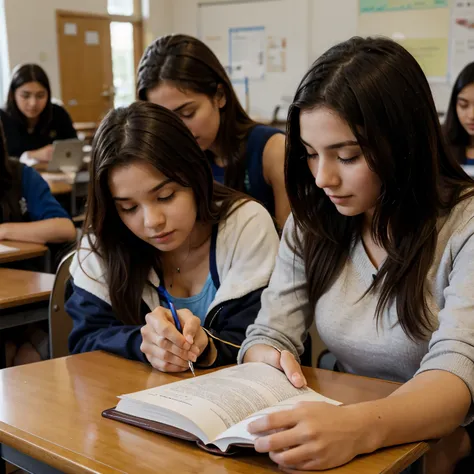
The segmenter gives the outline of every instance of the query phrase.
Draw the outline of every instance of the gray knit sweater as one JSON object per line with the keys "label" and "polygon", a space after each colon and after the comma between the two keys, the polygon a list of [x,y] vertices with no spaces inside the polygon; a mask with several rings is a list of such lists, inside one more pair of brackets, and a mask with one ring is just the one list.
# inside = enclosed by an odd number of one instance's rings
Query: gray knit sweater
{"label": "gray knit sweater", "polygon": [[264,343],[291,351],[296,356],[302,352],[307,331],[314,319],[321,338],[346,372],[401,382],[407,381],[419,373],[434,369],[448,371],[460,377],[474,395],[474,197],[461,202],[444,218],[438,221],[438,238],[435,258],[427,277],[428,282],[427,301],[433,315],[434,330],[426,342],[414,342],[406,336],[398,323],[395,303],[385,310],[377,328],[374,317],[378,294],[372,292],[363,297],[377,271],[371,262],[361,242],[355,245],[339,276],[317,303],[314,314],[310,309],[305,284],[304,262],[293,253],[287,242],[293,245],[294,220],[290,217],[286,224],[275,269],[268,288],[262,294],[262,307],[254,324],[248,327],[247,336],[239,353],[239,363],[247,350],[254,344]]}

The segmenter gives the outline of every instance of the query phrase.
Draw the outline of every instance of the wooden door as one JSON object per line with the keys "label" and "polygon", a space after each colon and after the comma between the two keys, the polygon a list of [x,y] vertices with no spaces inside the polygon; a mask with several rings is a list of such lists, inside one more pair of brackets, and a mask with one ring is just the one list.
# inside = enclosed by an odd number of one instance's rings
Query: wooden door
{"label": "wooden door", "polygon": [[60,76],[62,99],[65,107],[71,116],[74,122],[99,122],[113,106],[114,93],[113,84],[112,59],[110,35],[110,20],[106,18],[100,18],[61,13],[57,15],[57,30]]}

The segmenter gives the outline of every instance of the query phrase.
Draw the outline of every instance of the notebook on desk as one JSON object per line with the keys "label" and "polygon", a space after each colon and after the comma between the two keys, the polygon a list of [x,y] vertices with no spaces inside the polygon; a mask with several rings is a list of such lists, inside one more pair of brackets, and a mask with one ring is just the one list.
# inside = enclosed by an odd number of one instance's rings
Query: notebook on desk
{"label": "notebook on desk", "polygon": [[19,251],[19,249],[14,247],[7,246],[0,244],[0,254],[9,253]]}
{"label": "notebook on desk", "polygon": [[272,412],[290,409],[301,401],[314,401],[335,404],[341,404],[324,396],[307,387],[300,389],[295,388],[280,371],[266,364],[260,363],[248,363],[150,389],[121,396],[117,407],[106,410],[101,414],[105,417],[130,424],[147,430],[185,440],[196,442],[199,447],[211,453],[221,455],[232,455],[242,448],[248,447],[252,448],[256,437],[248,432],[247,426],[257,418]]}

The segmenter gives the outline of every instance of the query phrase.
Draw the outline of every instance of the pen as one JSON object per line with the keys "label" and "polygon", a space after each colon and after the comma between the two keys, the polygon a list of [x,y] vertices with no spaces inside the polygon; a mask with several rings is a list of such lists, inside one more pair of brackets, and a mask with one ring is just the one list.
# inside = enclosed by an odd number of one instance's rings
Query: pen
{"label": "pen", "polygon": [[[182,330],[180,322],[177,313],[176,309],[173,303],[169,300],[168,299],[168,304],[176,327],[179,332],[182,333]],[[195,374],[193,363],[192,361],[188,360],[188,364],[193,376],[197,376]]]}

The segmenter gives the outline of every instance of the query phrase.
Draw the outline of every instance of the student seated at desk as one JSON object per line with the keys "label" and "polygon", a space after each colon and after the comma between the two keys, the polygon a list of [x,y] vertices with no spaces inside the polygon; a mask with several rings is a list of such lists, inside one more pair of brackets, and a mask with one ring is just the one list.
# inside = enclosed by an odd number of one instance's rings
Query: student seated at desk
{"label": "student seated at desk", "polygon": [[465,67],[461,72],[455,82],[449,104],[444,130],[447,141],[459,163],[465,165],[474,165],[474,61]]}
{"label": "student seated at desk", "polygon": [[33,64],[24,64],[15,70],[12,77],[8,94],[5,110],[0,109],[0,117],[2,121],[7,142],[7,150],[11,157],[32,159],[44,162],[50,161],[52,157],[52,143],[56,140],[78,138],[70,117],[64,108],[51,102],[51,91],[48,77],[45,72],[40,66]]}
{"label": "student seated at desk", "polygon": [[290,213],[284,180],[285,137],[280,130],[254,122],[247,114],[240,104],[226,71],[212,51],[198,39],[185,35],[171,35],[158,38],[146,49],[139,66],[137,82],[137,94],[140,99],[164,106],[177,113],[191,131],[210,161],[214,177],[219,182],[250,195],[262,203],[275,218],[281,229]]}
{"label": "student seated at desk", "polygon": [[37,171],[20,163],[16,160],[9,159],[5,146],[5,141],[2,126],[2,121],[0,121],[0,240],[12,240],[41,243],[60,243],[73,241],[76,236],[75,227],[66,212],[52,195],[48,185]]}
{"label": "student seated at desk", "polygon": [[[214,182],[210,165],[191,133],[177,115],[160,106],[145,102],[138,102],[128,107],[110,112],[100,126],[94,138],[90,168],[91,181],[84,227],[85,234],[71,266],[73,292],[65,306],[73,321],[73,329],[68,340],[71,353],[104,350],[132,359],[146,361],[161,371],[176,372],[188,370],[188,360],[207,367],[233,363],[248,325],[253,322],[260,307],[260,294],[268,283],[273,268],[279,241],[271,216],[262,206],[245,195]],[[176,307],[183,333],[177,331],[169,308],[171,303]]]}
{"label": "student seated at desk", "polygon": [[293,215],[286,224],[270,285],[262,296],[262,308],[254,324],[249,327],[239,355],[239,362],[263,361],[283,370],[296,387],[306,383],[297,360],[308,328],[315,321],[320,337],[337,360],[338,371],[405,383],[386,399],[346,406],[309,403],[289,411],[273,414],[252,423],[249,430],[260,436],[255,445],[258,452],[267,452],[282,468],[308,470],[328,469],[345,463],[357,455],[386,446],[445,437],[428,456],[428,473],[452,473],[457,462],[471,453],[471,443],[465,427],[474,420],[474,181],[466,175],[446,148],[429,85],[417,61],[401,46],[389,39],[353,38],[330,49],[315,62],[300,84],[290,110],[286,179]]}

